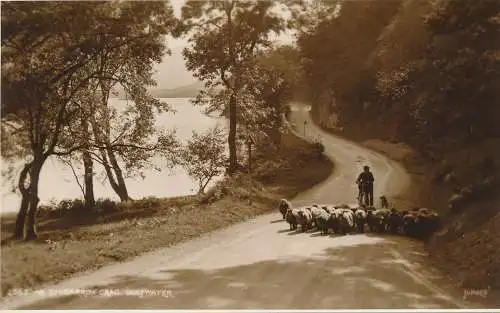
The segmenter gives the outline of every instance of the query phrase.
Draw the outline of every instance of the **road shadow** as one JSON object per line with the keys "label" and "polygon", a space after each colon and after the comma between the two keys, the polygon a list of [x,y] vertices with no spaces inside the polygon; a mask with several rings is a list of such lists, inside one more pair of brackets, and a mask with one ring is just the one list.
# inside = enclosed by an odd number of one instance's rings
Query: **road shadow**
{"label": "road shadow", "polygon": [[148,276],[123,275],[115,277],[112,283],[93,287],[99,290],[137,290],[144,289],[164,291],[163,295],[141,297],[120,295],[104,297],[92,297],[88,298],[74,295],[44,300],[22,308],[25,309],[84,309],[270,309],[370,309],[457,308],[452,303],[431,291],[406,273],[404,262],[390,253],[390,249],[379,244],[362,244],[354,246],[347,244],[336,248],[327,248],[321,253],[305,257],[292,256],[278,260],[268,260],[222,268],[185,268],[175,269],[166,267]]}
{"label": "road shadow", "polygon": [[318,231],[318,232],[313,233],[309,236],[312,237],[325,237],[328,235],[322,234],[322,233]]}
{"label": "road shadow", "polygon": [[280,219],[276,220],[270,221],[271,224],[285,222],[285,220],[283,219]]}
{"label": "road shadow", "polygon": [[302,234],[302,235],[306,233],[304,232],[302,232],[299,227],[298,229],[290,231],[288,231],[287,235],[298,235]]}

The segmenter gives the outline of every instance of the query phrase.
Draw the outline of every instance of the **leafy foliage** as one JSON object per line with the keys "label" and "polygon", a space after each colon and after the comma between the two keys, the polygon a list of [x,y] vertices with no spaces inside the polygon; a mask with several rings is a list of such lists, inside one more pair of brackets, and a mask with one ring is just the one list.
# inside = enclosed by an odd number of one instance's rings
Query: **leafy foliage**
{"label": "leafy foliage", "polygon": [[469,183],[474,180],[480,180],[498,169],[496,162],[492,161],[487,172],[483,170],[484,161],[497,159],[500,152],[493,143],[500,134],[500,128],[497,121],[500,114],[499,52],[500,48],[500,1],[494,0],[463,2],[445,0],[431,1],[406,0],[402,1],[343,1],[338,18],[316,21],[312,28],[299,34],[298,42],[301,54],[305,80],[309,91],[307,98],[313,105],[313,118],[326,127],[331,116],[336,116],[341,127],[349,134],[364,138],[374,136],[378,138],[405,142],[433,160],[444,159],[453,163],[454,172],[460,170],[461,183]]}
{"label": "leafy foliage", "polygon": [[[163,2],[7,2],[2,7],[2,120],[2,124],[10,129],[9,136],[3,138],[27,144],[19,145],[24,149],[16,153],[28,157],[30,185],[22,199],[29,196],[30,211],[28,215],[29,237],[35,237],[34,220],[38,199],[39,174],[47,158],[53,155],[64,156],[79,151],[88,151],[92,148],[106,149],[139,147],[144,144],[153,130],[154,109],[159,110],[166,109],[165,105],[147,95],[145,86],[154,84],[152,77],[153,63],[160,62],[166,48],[163,38],[175,24],[171,7]],[[121,129],[115,140],[111,141],[113,111],[106,107],[110,90],[116,83],[124,87],[134,101],[135,107],[129,110]],[[143,166],[140,161],[146,156],[135,155],[128,150],[121,155],[133,155],[128,165],[130,169]],[[26,212],[25,201],[20,212]],[[92,131],[88,126],[92,123]]]}
{"label": "leafy foliage", "polygon": [[[270,1],[187,1],[182,10],[182,23],[180,27],[180,33],[188,36],[189,47],[185,48],[183,52],[188,70],[192,71],[194,76],[205,82],[208,89],[200,94],[196,102],[206,106],[208,112],[218,111],[229,117],[229,131],[228,135],[229,157],[229,173],[233,174],[237,167],[237,148],[238,130],[243,131],[248,130],[249,124],[261,120],[262,116],[257,109],[246,109],[255,104],[259,105],[255,101],[255,96],[251,89],[255,76],[253,70],[254,60],[257,53],[270,47],[272,42],[269,38],[270,33],[278,34],[285,29],[284,19],[274,9],[278,3]],[[249,123],[240,127],[236,126],[245,121]]]}
{"label": "leafy foliage", "polygon": [[224,129],[219,127],[215,127],[201,134],[194,131],[192,137],[184,148],[181,155],[181,164],[186,170],[189,176],[198,183],[199,188],[198,193],[204,193],[206,187],[212,179],[224,173],[224,171],[227,165],[227,158],[225,155],[225,150]]}
{"label": "leafy foliage", "polygon": [[[499,66],[498,51],[500,47],[496,39],[500,35],[498,13],[500,9],[500,1],[479,1],[465,5],[450,1],[436,2],[430,14],[425,17],[425,26],[430,34],[426,49],[421,55],[405,65],[398,76],[389,80],[388,96],[396,100],[398,104],[411,103],[410,112],[418,138],[412,138],[412,144],[422,147],[428,147],[435,150],[439,147],[447,149],[459,146],[479,139],[499,135],[497,120],[499,110],[498,101],[499,97],[498,88]],[[442,121],[447,121],[444,128]],[[424,89],[425,93],[417,94]]]}

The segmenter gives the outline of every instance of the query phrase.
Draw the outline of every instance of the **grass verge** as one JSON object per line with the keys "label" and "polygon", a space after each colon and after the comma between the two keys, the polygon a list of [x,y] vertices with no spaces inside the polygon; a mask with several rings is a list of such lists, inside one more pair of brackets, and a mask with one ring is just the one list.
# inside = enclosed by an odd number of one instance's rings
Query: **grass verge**
{"label": "grass verge", "polygon": [[14,288],[35,288],[42,284],[59,281],[85,271],[95,270],[105,265],[125,260],[152,250],[176,244],[199,236],[205,233],[275,210],[280,197],[290,198],[324,180],[332,173],[333,163],[317,151],[317,146],[308,143],[292,134],[285,134],[283,138],[283,148],[279,151],[260,152],[255,157],[252,174],[239,174],[231,178],[219,182],[216,187],[205,195],[171,198],[157,198],[151,197],[127,203],[115,203],[108,201],[101,203],[100,210],[82,212],[77,210],[70,210],[53,212],[40,211],[38,222],[39,239],[32,242],[11,241],[7,239],[12,233],[16,216],[3,216],[1,221],[2,229],[2,277],[1,284],[3,297]]}

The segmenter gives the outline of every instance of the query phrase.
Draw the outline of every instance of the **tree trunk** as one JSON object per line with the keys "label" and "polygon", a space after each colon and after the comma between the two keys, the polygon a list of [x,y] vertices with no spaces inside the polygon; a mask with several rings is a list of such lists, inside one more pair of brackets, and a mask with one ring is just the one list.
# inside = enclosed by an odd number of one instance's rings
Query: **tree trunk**
{"label": "tree trunk", "polygon": [[118,185],[115,179],[110,165],[109,164],[108,159],[106,153],[106,151],[103,147],[100,151],[102,159],[102,162],[104,167],[109,181],[111,186],[115,192],[117,192],[118,186]]}
{"label": "tree trunk", "polygon": [[[95,199],[93,185],[93,161],[91,155],[89,151],[84,149],[82,152],[83,156],[84,170],[84,180],[85,190],[84,194],[85,200],[85,206],[87,209],[91,208],[95,206]],[[89,147],[89,142],[88,142],[90,134],[88,118],[82,113],[82,119],[81,121],[84,134],[84,138],[87,150]]]}
{"label": "tree trunk", "polygon": [[[119,181],[115,178],[116,172],[116,168],[112,167],[108,161],[108,157],[106,153],[106,149],[100,149],[101,154],[104,168],[105,168],[106,173],[111,186],[115,192],[119,197],[121,201],[126,201],[131,199],[128,196],[128,195],[126,187],[123,181],[123,185],[120,185]],[[115,156],[114,155],[112,151],[108,151],[108,154]],[[120,168],[118,166],[118,168],[121,172]]]}
{"label": "tree trunk", "polygon": [[37,238],[36,227],[36,219],[37,207],[39,202],[38,191],[38,187],[40,174],[44,161],[41,157],[35,157],[30,170],[30,176],[29,201],[29,207],[27,216],[27,220],[25,240],[32,240]]}
{"label": "tree trunk", "polygon": [[29,188],[30,187],[26,188],[25,184],[30,168],[31,164],[26,164],[21,172],[19,179],[18,186],[21,193],[22,197],[20,209],[18,213],[16,218],[16,222],[14,234],[14,239],[23,239],[24,233],[26,218],[29,206]]}
{"label": "tree trunk", "polygon": [[[110,184],[112,188],[119,197],[123,201],[121,189],[113,173],[113,169],[108,160],[108,155],[109,149],[104,148],[100,148],[99,151],[101,155],[103,165]],[[102,143],[106,142],[105,137],[98,125],[95,119],[92,120],[92,125],[96,139],[98,142]]]}
{"label": "tree trunk", "polygon": [[[116,157],[112,149],[106,148],[107,149],[101,149],[101,154],[103,158],[103,164],[112,187],[122,201],[133,200],[129,197],[122,171],[116,159]],[[110,130],[109,117],[105,109],[108,105],[109,96],[111,87],[104,81],[99,81],[102,93],[101,99],[105,114],[104,134],[97,126],[94,119],[93,124],[93,129],[99,139],[106,143],[107,148],[109,146]],[[114,172],[115,178],[113,175]],[[108,160],[109,157],[109,164]]]}
{"label": "tree trunk", "polygon": [[237,110],[236,98],[233,93],[230,98],[229,107],[230,123],[228,139],[229,151],[229,169],[228,171],[230,176],[236,172],[237,164],[237,154],[236,137],[237,115],[236,108]]}
{"label": "tree trunk", "polygon": [[248,155],[248,173],[252,172],[251,171],[252,165],[251,159],[252,161],[252,144],[249,140],[247,143]]}
{"label": "tree trunk", "polygon": [[94,207],[95,203],[95,199],[93,187],[93,161],[89,152],[87,151],[83,151],[83,159],[85,174],[84,172],[85,196],[85,205],[86,209]]}
{"label": "tree trunk", "polygon": [[125,201],[132,200],[129,196],[125,181],[123,175],[123,173],[117,161],[116,157],[114,153],[111,149],[107,149],[109,159],[112,167],[115,174],[118,186],[118,190],[115,190],[120,198],[121,201]]}
{"label": "tree trunk", "polygon": [[200,180],[199,183],[198,195],[203,195],[205,193],[204,188],[205,185],[204,184],[202,180]]}

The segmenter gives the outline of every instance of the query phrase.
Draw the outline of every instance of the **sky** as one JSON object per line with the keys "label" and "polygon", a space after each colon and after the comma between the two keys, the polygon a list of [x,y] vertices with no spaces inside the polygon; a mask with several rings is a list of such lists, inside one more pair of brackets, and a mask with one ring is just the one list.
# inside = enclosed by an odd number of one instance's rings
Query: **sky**
{"label": "sky", "polygon": [[[179,39],[169,37],[166,39],[168,47],[171,51],[171,55],[165,55],[161,63],[155,66],[156,73],[154,77],[158,84],[157,88],[169,89],[187,85],[197,81],[186,68],[182,53],[183,48],[187,45],[187,40],[183,38]],[[185,1],[183,0],[170,0],[176,17],[180,17],[181,8]],[[275,38],[279,42],[291,42],[292,40],[291,35],[287,33]]]}
{"label": "sky", "polygon": [[[162,62],[155,66],[156,72],[155,79],[158,84],[157,88],[164,88],[168,89],[190,84],[196,81],[196,80],[186,68],[182,55],[182,49],[187,45],[187,41],[184,39],[177,39],[170,37],[166,38],[168,47],[171,51],[171,55],[165,55]],[[183,0],[170,0],[176,17],[180,17],[181,8],[185,1]]]}

